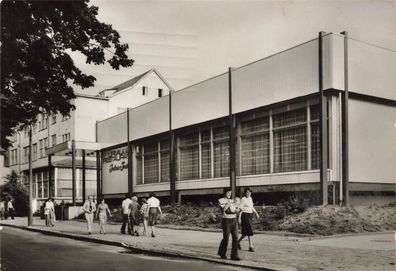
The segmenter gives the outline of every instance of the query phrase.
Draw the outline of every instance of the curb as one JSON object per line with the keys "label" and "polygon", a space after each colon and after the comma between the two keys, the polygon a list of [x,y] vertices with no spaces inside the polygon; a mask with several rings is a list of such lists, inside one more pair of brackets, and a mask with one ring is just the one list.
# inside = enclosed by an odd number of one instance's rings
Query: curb
{"label": "curb", "polygon": [[119,247],[127,249],[137,254],[144,254],[152,256],[168,257],[175,258],[181,258],[193,260],[199,260],[229,266],[246,268],[256,270],[271,271],[292,270],[296,270],[295,268],[284,266],[277,269],[235,262],[226,261],[226,260],[217,259],[201,256],[195,256],[187,254],[176,252],[169,252],[161,250],[140,248],[120,242],[100,239],[73,234],[59,232],[48,230],[41,229],[25,226],[12,225],[8,224],[0,223],[1,226],[14,228],[36,232],[51,236],[54,236],[72,239],[80,241],[88,242]]}

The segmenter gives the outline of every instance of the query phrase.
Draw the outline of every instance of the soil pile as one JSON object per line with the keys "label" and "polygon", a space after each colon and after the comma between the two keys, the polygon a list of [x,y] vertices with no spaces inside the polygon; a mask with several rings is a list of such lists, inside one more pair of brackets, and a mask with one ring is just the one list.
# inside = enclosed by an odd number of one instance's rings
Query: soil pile
{"label": "soil pile", "polygon": [[[253,218],[253,225],[256,230],[273,231],[285,231],[308,234],[321,235],[329,235],[345,233],[370,232],[374,232],[386,230],[396,230],[396,203],[380,206],[375,205],[354,207],[341,207],[337,206],[315,207],[298,206],[286,203],[275,206],[255,206],[261,218]],[[188,203],[181,205],[170,205],[162,206],[163,215],[160,219],[159,224],[205,228],[221,228],[221,212],[218,206],[214,204],[203,204],[197,205]],[[111,220],[120,222],[123,218],[117,210]]]}

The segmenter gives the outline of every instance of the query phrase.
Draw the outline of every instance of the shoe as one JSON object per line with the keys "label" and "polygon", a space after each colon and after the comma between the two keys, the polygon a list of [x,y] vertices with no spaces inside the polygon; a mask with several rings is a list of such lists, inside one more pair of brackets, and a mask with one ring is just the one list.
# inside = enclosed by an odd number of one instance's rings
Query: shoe
{"label": "shoe", "polygon": [[121,234],[125,234],[125,232],[121,231]]}
{"label": "shoe", "polygon": [[91,235],[91,232],[88,232],[88,235]]}
{"label": "shoe", "polygon": [[249,252],[255,252],[255,251],[253,247],[249,247]]}
{"label": "shoe", "polygon": [[136,230],[135,235],[138,236],[139,236],[139,234]]}
{"label": "shoe", "polygon": [[231,257],[231,260],[238,261],[242,260],[237,256],[235,257]]}
{"label": "shoe", "polygon": [[154,239],[155,235],[153,232],[151,235]]}
{"label": "shoe", "polygon": [[224,254],[218,254],[221,258],[222,259],[227,259],[227,256]]}
{"label": "shoe", "polygon": [[241,250],[242,249],[240,244],[239,242],[237,246],[238,250]]}

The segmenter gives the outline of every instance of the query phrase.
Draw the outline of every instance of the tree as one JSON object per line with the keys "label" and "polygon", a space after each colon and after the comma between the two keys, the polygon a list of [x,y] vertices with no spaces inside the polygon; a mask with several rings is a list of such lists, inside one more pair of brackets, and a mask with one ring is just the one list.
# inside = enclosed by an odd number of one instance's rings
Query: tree
{"label": "tree", "polygon": [[128,44],[121,44],[119,34],[111,25],[99,22],[96,17],[98,13],[98,7],[88,5],[89,0],[54,1],[11,1],[1,1],[1,143],[3,149],[9,147],[10,143],[7,137],[11,136],[17,128],[32,124],[39,113],[69,115],[70,110],[75,109],[71,102],[75,97],[72,85],[77,85],[83,88],[92,87],[96,79],[94,76],[85,74],[75,66],[69,52],[74,51],[82,53],[86,58],[86,62],[98,65],[103,64],[107,61],[114,69],[131,66],[134,62],[125,54],[128,50]]}
{"label": "tree", "polygon": [[29,206],[28,196],[27,192],[27,188],[22,184],[18,182],[19,178],[18,174],[14,170],[8,175],[6,176],[7,182],[0,187],[1,194],[0,195],[1,200],[6,200],[8,201],[12,199],[15,200],[13,204],[17,215],[23,216],[27,215]]}

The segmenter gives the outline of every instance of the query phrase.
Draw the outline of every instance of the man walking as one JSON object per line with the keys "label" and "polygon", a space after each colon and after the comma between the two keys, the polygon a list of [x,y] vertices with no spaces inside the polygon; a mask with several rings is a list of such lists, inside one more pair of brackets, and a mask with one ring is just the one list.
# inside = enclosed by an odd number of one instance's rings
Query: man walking
{"label": "man walking", "polygon": [[93,198],[92,196],[88,196],[88,200],[84,203],[83,208],[82,208],[85,214],[85,217],[87,221],[87,227],[89,236],[92,232],[92,226],[94,215],[94,214],[96,211],[96,207],[94,201],[93,203]]}
{"label": "man walking", "polygon": [[232,193],[231,189],[227,188],[224,191],[224,197],[219,200],[219,205],[221,209],[222,213],[222,222],[223,238],[220,244],[218,251],[218,255],[223,259],[227,259],[226,254],[229,239],[230,233],[232,237],[232,242],[231,259],[237,261],[241,260],[238,255],[237,244],[238,246],[238,224],[236,214],[239,208],[238,204],[232,199]]}
{"label": "man walking", "polygon": [[123,222],[121,228],[121,233],[123,234],[127,233],[125,231],[127,225],[128,229],[128,233],[131,234],[131,227],[129,222],[130,204],[132,201],[129,194],[127,194],[126,193],[125,198],[122,202],[122,204],[121,209],[122,207]]}

